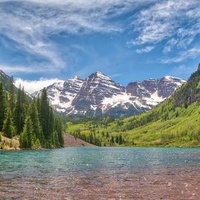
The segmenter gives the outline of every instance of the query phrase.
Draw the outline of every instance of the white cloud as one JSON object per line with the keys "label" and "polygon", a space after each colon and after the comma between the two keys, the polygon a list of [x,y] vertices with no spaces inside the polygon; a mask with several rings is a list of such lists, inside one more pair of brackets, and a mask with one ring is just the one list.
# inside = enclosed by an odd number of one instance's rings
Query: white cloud
{"label": "white cloud", "polygon": [[63,80],[57,79],[45,79],[41,78],[40,80],[34,81],[24,80],[20,78],[16,78],[18,79],[15,79],[15,83],[14,83],[16,87],[20,87],[18,86],[22,85],[20,86],[25,88],[23,89],[28,92],[30,94],[31,94],[36,91],[38,91],[56,82],[64,82]]}
{"label": "white cloud", "polygon": [[173,47],[174,48],[177,44],[178,43],[177,39],[172,38],[172,39],[169,40],[164,47],[163,52],[165,53],[169,53]]}
{"label": "white cloud", "polygon": [[[143,53],[152,51],[158,43],[164,42],[163,53],[167,54],[176,48],[187,50],[194,41],[196,36],[200,33],[200,15],[198,10],[200,6],[200,0],[194,0],[187,1],[179,0],[98,0],[17,0],[15,1],[3,0],[0,3],[0,34],[6,38],[14,42],[12,47],[5,46],[5,48],[16,48],[29,54],[25,59],[30,59],[29,65],[25,71],[24,66],[14,70],[29,73],[33,73],[43,71],[54,72],[55,70],[59,71],[65,67],[69,67],[67,61],[67,54],[64,58],[62,52],[56,40],[53,40],[51,36],[54,36],[60,33],[77,35],[81,34],[100,33],[120,33],[124,31],[130,30],[130,27],[125,27],[133,18],[132,27],[134,32],[132,41],[128,43],[138,47],[136,53]],[[118,16],[128,13],[129,15],[132,11],[132,17],[125,19],[126,23]],[[67,51],[69,47],[66,45],[65,50]],[[36,64],[41,63],[39,67]],[[36,58],[35,61],[32,57]]]}
{"label": "white cloud", "polygon": [[[110,23],[108,20],[138,6],[141,2],[138,0],[123,0],[125,1],[117,0],[89,0],[91,1],[83,0],[45,0],[47,1],[40,0],[8,1],[0,1],[0,34],[12,41],[13,41],[14,48],[18,48],[20,51],[24,51],[32,57],[37,58],[38,62],[43,62],[46,68],[55,68],[59,70],[67,66],[66,59],[62,57],[60,50],[55,40],[50,39],[51,36],[59,33],[74,34],[83,34],[97,32],[107,33],[120,32],[123,30],[121,23]],[[28,62],[34,69],[36,65],[32,65],[32,60]],[[150,0],[146,0],[145,2],[150,2]]]}
{"label": "white cloud", "polygon": [[56,69],[52,68],[47,68],[44,66],[27,67],[25,66],[12,66],[0,65],[0,69],[4,71],[9,74],[16,74],[20,73],[27,74],[42,74],[40,73],[44,74],[44,73],[46,74],[56,72]]}
{"label": "white cloud", "polygon": [[183,49],[187,50],[194,40],[197,35],[200,34],[200,15],[199,13],[200,1],[198,0],[185,1],[181,0],[168,0],[164,1],[157,1],[157,3],[153,4],[137,13],[132,24],[136,37],[131,41],[129,43],[136,46],[143,46],[155,45],[162,42],[163,47],[163,51],[165,54],[170,52],[175,49]]}
{"label": "white cloud", "polygon": [[154,46],[148,46],[146,47],[141,49],[137,49],[136,52],[137,53],[141,54],[142,53],[147,53],[153,50],[154,48]]}
{"label": "white cloud", "polygon": [[192,48],[186,51],[182,51],[176,56],[171,58],[161,59],[161,62],[165,64],[170,63],[178,63],[192,58],[193,59],[200,55],[200,47],[195,47],[193,48]]}

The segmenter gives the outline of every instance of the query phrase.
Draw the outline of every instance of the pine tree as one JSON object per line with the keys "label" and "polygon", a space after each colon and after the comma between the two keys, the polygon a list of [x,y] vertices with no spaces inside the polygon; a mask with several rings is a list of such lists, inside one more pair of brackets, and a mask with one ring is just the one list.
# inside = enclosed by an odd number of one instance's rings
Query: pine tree
{"label": "pine tree", "polygon": [[12,117],[13,116],[15,104],[15,99],[14,90],[13,77],[11,77],[9,84],[9,105],[11,113]]}
{"label": "pine tree", "polygon": [[55,147],[60,147],[59,138],[58,140],[58,135],[57,131],[55,131],[52,133],[51,142],[52,146]]}
{"label": "pine tree", "polygon": [[55,124],[53,111],[52,107],[49,106],[49,113],[48,128],[48,134],[51,135],[53,134],[55,126],[54,124]]}
{"label": "pine tree", "polygon": [[33,126],[30,116],[27,116],[25,122],[24,126],[23,131],[20,135],[20,141],[21,147],[26,148],[32,148],[33,141],[35,138],[33,131]]}
{"label": "pine tree", "polygon": [[49,102],[47,96],[47,92],[45,88],[42,91],[40,102],[40,111],[39,109],[40,117],[40,121],[42,129],[44,136],[44,137],[46,140],[50,139],[51,135],[49,131],[49,119],[50,121],[49,117],[50,115]]}
{"label": "pine tree", "polygon": [[16,133],[15,128],[13,123],[13,119],[11,113],[11,111],[9,107],[7,107],[6,117],[4,121],[3,128],[3,135],[7,137],[12,138],[15,134]]}
{"label": "pine tree", "polygon": [[5,93],[3,89],[3,86],[1,81],[0,84],[0,131],[2,131],[3,127],[4,119],[5,121],[6,108]]}
{"label": "pine tree", "polygon": [[58,139],[60,146],[63,146],[64,145],[63,130],[63,126],[62,122],[60,118],[55,118],[55,131],[57,131],[58,135]]}
{"label": "pine tree", "polygon": [[22,132],[25,120],[24,104],[23,96],[23,92],[20,87],[18,91],[17,100],[15,107],[14,114],[13,113],[14,119],[14,124],[16,128],[16,132],[18,135]]}
{"label": "pine tree", "polygon": [[27,134],[24,132],[23,131],[20,135],[19,142],[20,140],[20,147],[23,148],[27,148],[27,143],[28,145],[27,138]]}
{"label": "pine tree", "polygon": [[34,99],[31,104],[30,109],[30,115],[33,125],[33,132],[36,137],[36,139],[38,139],[40,143],[40,144],[44,144],[44,137],[42,131],[42,130],[39,119],[39,115],[37,107],[37,101]]}

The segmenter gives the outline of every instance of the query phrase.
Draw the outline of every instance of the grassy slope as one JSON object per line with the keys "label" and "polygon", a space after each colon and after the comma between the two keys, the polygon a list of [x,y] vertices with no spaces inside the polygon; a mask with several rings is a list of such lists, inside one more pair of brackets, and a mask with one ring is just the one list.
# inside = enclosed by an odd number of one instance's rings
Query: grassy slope
{"label": "grassy slope", "polygon": [[[198,71],[191,75],[191,77],[188,82],[184,85],[169,99],[165,101],[153,109],[146,113],[137,116],[133,116],[128,118],[122,119],[117,119],[114,121],[107,124],[97,121],[90,121],[82,123],[76,124],[69,124],[67,131],[73,134],[78,131],[83,135],[88,137],[91,133],[96,137],[101,140],[101,144],[107,146],[115,146],[119,145],[132,146],[161,146],[196,147],[200,147],[200,124],[199,126],[200,118],[200,72]],[[115,139],[121,135],[123,139],[123,144],[119,144]],[[113,137],[115,142],[111,142]]]}
{"label": "grassy slope", "polygon": [[129,131],[125,135],[125,141],[134,141],[135,145],[142,146],[185,146],[189,147],[194,146],[200,146],[200,128],[199,124],[200,118],[200,107],[195,103],[191,105],[186,109],[181,109],[181,113],[179,117],[172,116],[172,118],[166,120],[160,119],[156,121],[145,124]]}
{"label": "grassy slope", "polygon": [[[186,108],[182,107],[183,108],[178,107],[173,111],[169,111],[166,118],[166,113],[160,114],[162,107],[158,107],[152,111],[142,114],[138,116],[127,118],[120,120],[118,119],[111,123],[107,125],[97,124],[89,122],[80,124],[70,124],[67,129],[68,133],[74,134],[78,129],[81,134],[88,136],[93,132],[101,141],[103,146],[116,146],[120,145],[116,143],[110,143],[112,135],[114,138],[121,135],[123,137],[125,146],[175,146],[200,147],[200,128],[199,124],[200,120],[200,107],[198,102],[192,104]],[[159,117],[155,117],[158,119],[153,120],[152,117],[149,122],[145,122],[150,115],[154,116],[154,113],[158,113]],[[140,125],[137,123],[145,121],[144,124]]]}

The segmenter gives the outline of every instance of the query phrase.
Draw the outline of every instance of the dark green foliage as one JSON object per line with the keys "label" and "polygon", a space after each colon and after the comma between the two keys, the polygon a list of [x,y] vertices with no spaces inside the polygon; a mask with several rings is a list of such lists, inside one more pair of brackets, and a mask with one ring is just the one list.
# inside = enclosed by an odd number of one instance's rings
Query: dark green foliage
{"label": "dark green foliage", "polygon": [[62,121],[54,116],[52,108],[50,106],[49,101],[47,97],[47,92],[45,88],[44,88],[42,92],[41,98],[35,99],[32,102],[30,106],[29,112],[30,118],[32,125],[32,137],[27,139],[26,140],[26,135],[23,130],[22,137],[23,138],[24,136],[25,140],[25,141],[31,139],[31,147],[27,147],[30,148],[34,149],[39,147],[50,148],[62,147],[64,143],[62,128]]}
{"label": "dark green foliage", "polygon": [[0,131],[2,131],[3,127],[4,119],[5,121],[6,106],[5,92],[4,92],[2,83],[0,81]]}
{"label": "dark green foliage", "polygon": [[44,144],[44,137],[40,123],[39,118],[39,113],[37,107],[37,103],[35,99],[34,99],[31,104],[30,107],[30,112],[29,110],[31,120],[33,125],[33,132],[35,136],[38,140],[40,144],[40,145]]}
{"label": "dark green foliage", "polygon": [[191,75],[187,83],[182,86],[176,93],[174,97],[176,107],[177,106],[184,105],[185,108],[189,107],[188,106],[196,101],[200,101],[200,72],[199,70],[197,71]]}
{"label": "dark green foliage", "polygon": [[10,78],[9,87],[9,105],[11,113],[12,117],[13,116],[15,104],[15,95],[14,88],[13,77]]}
{"label": "dark green foliage", "polygon": [[63,131],[63,126],[62,122],[60,118],[56,117],[54,121],[55,125],[55,131],[57,132],[58,136],[58,141],[61,146],[65,145],[64,144]]}
{"label": "dark green foliage", "polygon": [[[45,148],[49,148],[62,147],[64,143],[63,134],[63,128],[61,119],[55,117],[52,109],[50,106],[47,96],[46,90],[44,88],[41,98],[33,99],[30,104],[25,93],[23,89],[19,88],[18,90],[17,97],[14,93],[14,86],[11,78],[10,85],[10,93],[3,90],[3,87],[1,81],[0,84],[0,131],[2,131],[4,136],[11,138],[14,136],[19,137],[20,143],[21,148],[28,148],[32,149]],[[6,105],[6,100],[9,102]]]}
{"label": "dark green foliage", "polygon": [[26,112],[25,101],[26,103],[24,92],[25,91],[21,90],[21,86],[18,91],[17,100],[15,104],[14,115],[13,113],[14,119],[14,123],[16,128],[16,132],[18,136],[22,131],[25,121]]}
{"label": "dark green foliage", "polygon": [[42,129],[43,134],[45,139],[47,140],[51,138],[50,137],[52,133],[52,127],[51,129],[52,123],[51,125],[52,121],[52,111],[50,109],[49,103],[47,95],[47,92],[45,88],[42,91],[40,102],[39,112],[40,114],[40,121]]}
{"label": "dark green foliage", "polygon": [[60,144],[58,136],[58,132],[56,131],[55,130],[52,134],[51,139],[51,144],[55,147],[60,147]]}
{"label": "dark green foliage", "polygon": [[15,134],[16,130],[15,132],[15,128],[13,123],[13,119],[11,113],[11,111],[9,107],[7,107],[6,117],[4,121],[3,127],[3,131],[4,135],[5,136],[9,138],[12,138]]}
{"label": "dark green foliage", "polygon": [[23,148],[32,148],[32,140],[34,139],[33,126],[30,116],[27,116],[25,121],[25,125],[24,126],[23,131],[20,136],[20,146]]}

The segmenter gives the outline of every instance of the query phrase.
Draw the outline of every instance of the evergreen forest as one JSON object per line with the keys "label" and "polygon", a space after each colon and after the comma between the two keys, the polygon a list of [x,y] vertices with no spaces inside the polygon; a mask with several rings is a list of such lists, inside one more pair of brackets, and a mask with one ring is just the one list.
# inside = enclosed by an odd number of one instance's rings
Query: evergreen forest
{"label": "evergreen forest", "polygon": [[63,137],[63,124],[61,119],[55,115],[49,101],[47,97],[47,92],[45,88],[42,90],[42,94],[37,98],[32,99],[24,91],[21,87],[18,90],[14,85],[12,79],[10,79],[9,83],[6,84],[0,81],[0,148],[3,148],[3,141],[1,142],[2,138],[1,136],[12,139],[13,137],[20,142],[20,148],[32,149],[49,148],[53,148],[62,147],[64,142]]}
{"label": "evergreen forest", "polygon": [[[54,112],[47,97],[47,92],[44,87],[41,94],[38,98],[32,99],[21,88],[16,89],[11,81],[5,86],[0,80],[0,133],[3,137],[12,138],[19,140],[21,148],[37,149],[42,148],[53,148],[62,147],[64,143],[63,134],[63,121],[65,121],[65,131],[75,137],[81,139],[98,146],[136,146],[181,147],[200,147],[200,69],[193,73],[185,84],[184,84],[169,98],[149,111],[138,115],[125,118],[114,118],[110,116],[101,117],[99,116],[82,117],[72,116],[62,116],[62,119]],[[4,144],[0,141],[0,148]]]}

